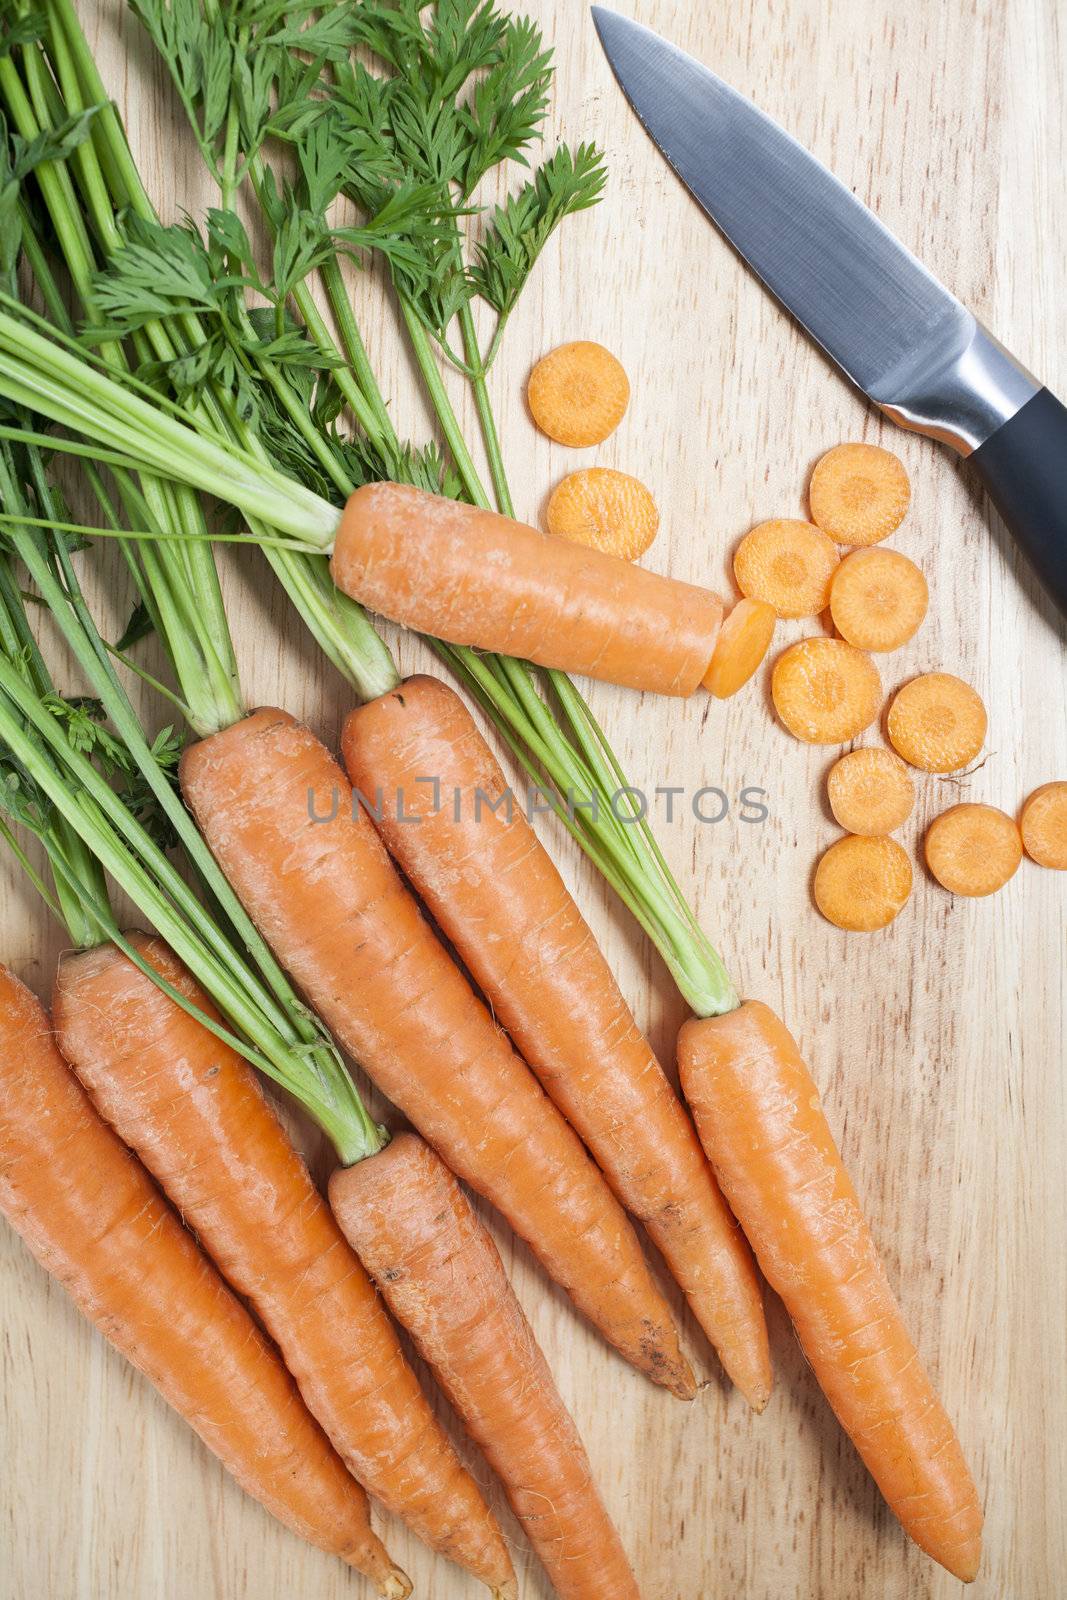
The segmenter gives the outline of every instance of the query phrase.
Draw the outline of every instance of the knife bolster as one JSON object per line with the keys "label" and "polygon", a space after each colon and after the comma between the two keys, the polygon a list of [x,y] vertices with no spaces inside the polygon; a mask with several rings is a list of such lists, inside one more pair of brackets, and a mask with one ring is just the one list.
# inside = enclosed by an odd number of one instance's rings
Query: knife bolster
{"label": "knife bolster", "polygon": [[892,400],[871,396],[894,422],[907,429],[923,433],[949,446],[965,457],[975,452],[1036,395],[1041,385],[969,313],[959,349],[946,361],[942,356],[910,375],[905,392],[894,392]]}

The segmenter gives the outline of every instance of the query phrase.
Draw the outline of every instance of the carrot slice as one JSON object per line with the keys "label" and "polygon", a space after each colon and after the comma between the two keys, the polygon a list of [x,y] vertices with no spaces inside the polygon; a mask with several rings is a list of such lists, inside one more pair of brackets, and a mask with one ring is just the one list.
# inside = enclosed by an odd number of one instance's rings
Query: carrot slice
{"label": "carrot slice", "polygon": [[734,556],[734,573],[739,587],[745,596],[770,603],[781,618],[797,618],[817,615],[829,605],[830,583],[839,561],[839,555],[832,541],[817,527],[799,520],[775,519],[758,524],[742,540]]}
{"label": "carrot slice", "polygon": [[897,841],[887,837],[864,837],[849,834],[833,843],[818,862],[814,882],[814,897],[821,914],[839,928],[851,931],[875,931],[888,925],[901,911],[912,890],[912,867],[907,853]]}
{"label": "carrot slice", "polygon": [[771,642],[776,622],[776,612],[771,604],[757,599],[743,598],[732,609],[723,621],[708,670],[703,680],[703,686],[717,698],[727,698],[739,690],[751,677],[764,659]]}
{"label": "carrot slice", "polygon": [[869,443],[841,444],[825,454],[814,468],[809,490],[809,501],[812,520],[838,543],[853,546],[870,545],[880,542],[899,526],[907,510],[910,497],[910,484],[902,462],[891,452]]}
{"label": "carrot slice", "polygon": [[987,714],[981,698],[972,687],[950,673],[929,673],[913,679],[899,690],[890,706],[887,725],[890,742],[904,759],[921,770],[938,773],[957,771],[967,766],[981,750],[987,732]]}
{"label": "carrot slice", "polygon": [[827,782],[829,803],[835,819],[848,833],[864,836],[882,836],[893,832],[903,824],[912,811],[915,795],[913,782],[903,761],[894,753],[881,747],[870,747],[847,752],[832,766]]}
{"label": "carrot slice", "polygon": [[638,479],[613,469],[590,467],[570,474],[561,480],[550,497],[546,512],[547,529],[551,534],[629,560],[638,558],[651,546],[659,527],[659,515],[652,494]]}
{"label": "carrot slice", "polygon": [[535,365],[528,380],[527,399],[535,425],[552,439],[567,446],[582,447],[601,443],[615,430],[626,411],[630,396],[629,380],[620,362],[603,345],[588,341],[573,341],[553,349]]}
{"label": "carrot slice", "polygon": [[899,648],[915,634],[926,613],[928,602],[928,589],[925,577],[917,565],[901,553],[887,548],[856,549],[842,561],[833,575],[830,592],[830,608],[835,627],[844,639],[862,649],[885,652]]}
{"label": "carrot slice", "polygon": [[788,648],[776,661],[772,676],[772,698],[780,719],[789,731],[804,742],[834,744],[847,742],[875,722],[883,693],[878,671],[869,657],[845,642],[826,638],[808,638]]}
{"label": "carrot slice", "polygon": [[976,897],[988,895],[1003,887],[1015,873],[1022,858],[1022,838],[1015,820],[999,809],[984,804],[962,803],[952,807],[934,819],[927,831],[924,848],[927,865],[939,883],[954,894]]}
{"label": "carrot slice", "polygon": [[1027,855],[1039,865],[1059,870],[1067,870],[1067,782],[1059,781],[1045,784],[1033,792],[1024,803],[1020,821],[1022,839]]}

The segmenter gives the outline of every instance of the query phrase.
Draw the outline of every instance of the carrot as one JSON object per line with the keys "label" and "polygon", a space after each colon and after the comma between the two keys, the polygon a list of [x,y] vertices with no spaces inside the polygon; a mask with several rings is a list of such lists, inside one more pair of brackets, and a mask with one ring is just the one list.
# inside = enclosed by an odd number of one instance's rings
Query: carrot
{"label": "carrot", "polygon": [[987,714],[982,700],[972,687],[953,675],[945,673],[930,673],[914,678],[898,691],[890,706],[887,722],[889,738],[897,752],[913,766],[929,772],[946,773],[964,768],[978,755],[984,742],[987,729]]}
{"label": "carrot", "polygon": [[901,553],[887,548],[869,548],[852,551],[838,566],[830,586],[830,609],[835,627],[843,638],[858,648],[882,652],[896,650],[912,638],[925,616],[928,603],[928,588],[925,577],[917,565]]}
{"label": "carrot", "polygon": [[733,563],[735,578],[744,596],[770,603],[781,618],[799,618],[817,615],[829,605],[830,583],[840,560],[837,549],[827,535],[812,524],[797,520],[777,519],[760,523],[743,537],[735,553]]}
{"label": "carrot", "polygon": [[935,818],[925,834],[924,851],[928,867],[938,883],[954,894],[975,897],[985,896],[1002,888],[1015,873],[1022,859],[1023,843],[1017,823],[1003,811],[985,804],[961,803],[950,808]]}
{"label": "carrot", "polygon": [[900,912],[910,896],[912,885],[912,870],[908,854],[897,841],[887,837],[867,837],[848,834],[831,845],[820,859],[815,874],[813,892],[818,909],[834,925],[845,930],[871,932],[887,926]]}
{"label": "carrot", "polygon": [[505,776],[461,698],[435,677],[418,676],[348,715],[343,731],[343,755],[352,784],[367,800],[387,848],[417,889],[541,1083],[593,1154],[622,1203],[645,1224],[734,1381],[759,1410],[770,1393],[771,1373],[759,1286],[750,1254],[715,1184],[697,1138],[646,1039],[642,1035],[585,920],[522,811],[508,802]]}
{"label": "carrot", "polygon": [[535,364],[528,381],[527,400],[535,425],[552,439],[567,446],[583,447],[602,443],[622,421],[630,399],[630,385],[622,364],[602,345],[589,341],[574,341],[555,348]]}
{"label": "carrot", "polygon": [[360,815],[344,773],[318,740],[283,712],[266,708],[185,751],[180,768],[184,791],[214,854],[248,911],[333,1033],[458,1174],[498,1208],[577,1304],[631,1362],[683,1398],[695,1388],[666,1304],[653,1284],[636,1236],[602,1176],[424,921],[367,818]]}
{"label": "carrot", "polygon": [[912,811],[915,796],[914,785],[905,765],[895,753],[881,747],[866,747],[846,753],[832,767],[827,779],[828,798],[833,815],[842,828],[853,834],[872,836],[887,835],[902,826]]}
{"label": "carrot", "polygon": [[710,665],[702,684],[716,698],[728,698],[738,691],[753,675],[764,659],[772,639],[776,621],[776,612],[772,606],[762,601],[744,598],[735,604],[723,620]]}
{"label": "carrot", "polygon": [[750,1000],[728,1014],[685,1023],[678,1038],[682,1085],[724,1192],[752,1244],[765,1277],[785,1303],[805,1355],[833,1409],[906,1532],[937,1561],[963,1581],[973,1580],[979,1567],[982,1512],[960,1445],[908,1334],[854,1190],[823,1114],[816,1087],[787,1028],[764,1004]]}
{"label": "carrot", "polygon": [[656,574],[616,557],[542,532],[494,513],[395,484],[377,483],[362,487],[349,498],[338,528],[331,567],[336,585],[371,609],[395,621],[453,643],[471,645],[639,689],[685,697],[699,686],[711,660],[722,615],[722,601],[709,591]]}
{"label": "carrot", "polygon": [[838,744],[854,738],[876,720],[881,699],[881,680],[870,658],[844,641],[816,637],[804,639],[786,649],[774,664],[771,687],[773,703],[783,724],[797,738],[809,743]]}
{"label": "carrot", "polygon": [[814,467],[809,490],[809,501],[812,520],[839,544],[857,546],[876,544],[893,532],[904,518],[910,501],[910,484],[902,462],[891,452],[869,443],[841,444],[825,454]]}
{"label": "carrot", "polygon": [[290,1529],[369,1576],[384,1596],[403,1598],[412,1588],[370,1528],[366,1495],[348,1474],[304,1405],[281,1360],[160,1195],[141,1165],[98,1116],[56,1046],[44,1007],[8,970],[0,966],[0,1208],[45,1270],[62,1284],[81,1311],[157,1388],[245,1489]]}
{"label": "carrot", "polygon": [[435,1370],[452,1405],[504,1484],[512,1509],[541,1560],[560,1600],[639,1600],[637,1586],[617,1533],[597,1492],[584,1446],[504,1270],[495,1244],[451,1173],[421,1138],[401,1133],[379,1157],[336,1172],[330,1182],[330,1200],[345,1232],[369,1268],[394,1314],[410,1330],[420,1354]]}
{"label": "carrot", "polygon": [[[504,1539],[434,1416],[380,1302],[249,1067],[236,1052],[189,1014],[115,946],[101,946],[63,959],[56,980],[53,1011],[59,1044],[102,1116],[146,1164],[231,1284],[250,1304],[276,1343],[310,1410],[355,1478],[434,1549],[465,1566],[498,1594],[512,1593],[514,1581]],[[161,940],[134,932],[127,939],[154,970],[214,1021],[219,1013]]]}
{"label": "carrot", "polygon": [[1034,791],[1024,803],[1020,818],[1020,826],[1023,845],[1028,856],[1039,865],[1059,870],[1067,870],[1067,782],[1059,781],[1045,784]]}
{"label": "carrot", "polygon": [[650,491],[636,478],[610,468],[590,467],[564,477],[550,496],[546,511],[546,524],[550,534],[632,562],[644,554],[654,541],[659,525],[659,514]]}

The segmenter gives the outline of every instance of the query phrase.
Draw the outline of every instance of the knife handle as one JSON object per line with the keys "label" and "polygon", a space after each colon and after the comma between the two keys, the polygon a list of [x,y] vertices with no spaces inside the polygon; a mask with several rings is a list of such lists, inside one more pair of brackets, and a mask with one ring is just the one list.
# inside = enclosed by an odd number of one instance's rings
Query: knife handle
{"label": "knife handle", "polygon": [[1067,616],[1067,408],[1046,388],[1042,388],[968,457],[970,464],[975,468],[1014,539],[1028,557],[1043,584],[1063,613]]}

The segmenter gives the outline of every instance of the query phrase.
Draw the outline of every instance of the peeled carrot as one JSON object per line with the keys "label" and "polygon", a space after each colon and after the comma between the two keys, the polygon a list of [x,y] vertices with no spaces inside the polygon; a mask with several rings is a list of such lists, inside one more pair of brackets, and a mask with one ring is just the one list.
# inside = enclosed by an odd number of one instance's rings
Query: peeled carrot
{"label": "peeled carrot", "polygon": [[776,620],[774,607],[763,601],[745,598],[735,604],[722,623],[711,662],[702,684],[716,698],[732,697],[753,675],[765,657],[773,636]]}
{"label": "peeled carrot", "polygon": [[638,1588],[617,1533],[597,1492],[584,1446],[504,1270],[495,1244],[451,1173],[428,1146],[413,1134],[400,1134],[380,1156],[335,1173],[330,1186],[331,1203],[345,1232],[371,1271],[393,1313],[410,1330],[420,1354],[437,1373],[448,1398],[504,1484],[512,1509],[541,1559],[560,1600],[639,1600]]}
{"label": "peeled carrot", "polygon": [[714,594],[490,512],[397,484],[376,483],[359,488],[348,500],[338,529],[331,568],[337,586],[382,616],[453,643],[471,645],[630,687],[683,697],[698,688],[711,661],[722,614],[722,601]]}
{"label": "peeled carrot", "polygon": [[807,1360],[835,1412],[904,1529],[929,1554],[962,1581],[972,1581],[979,1569],[982,1511],[955,1434],[907,1332],[856,1195],[822,1111],[816,1087],[787,1028],[765,1005],[751,1000],[726,1015],[686,1022],[678,1039],[682,1085],[725,1194],[754,1249],[767,1280],[784,1301]]}
{"label": "peeled carrot", "polygon": [[180,768],[184,792],[216,857],[255,922],[333,1033],[460,1176],[498,1208],[576,1303],[634,1365],[684,1398],[694,1394],[694,1379],[680,1351],[669,1310],[653,1284],[636,1236],[603,1177],[421,916],[369,821],[359,813],[344,773],[316,738],[284,712],[265,708],[185,751]]}
{"label": "peeled carrot", "polygon": [[597,444],[606,439],[620,423],[629,403],[630,387],[626,373],[618,359],[602,345],[589,341],[574,341],[555,348],[535,364],[528,381],[527,398],[533,420],[540,430],[554,440],[569,446],[581,447]]}
{"label": "peeled carrot", "polygon": [[912,867],[907,853],[897,841],[887,837],[866,837],[849,834],[833,843],[822,856],[816,869],[813,891],[818,910],[833,924],[848,931],[872,932],[887,926],[900,912],[910,896],[912,885]]}
{"label": "peeled carrot", "polygon": [[881,747],[866,747],[846,753],[832,767],[827,780],[828,799],[835,819],[848,833],[870,836],[888,835],[904,824],[913,809],[915,794],[913,782],[903,761],[893,752]]}
{"label": "peeled carrot", "polygon": [[1023,845],[1028,856],[1039,865],[1059,870],[1067,870],[1067,782],[1059,781],[1045,784],[1034,791],[1024,803],[1020,818],[1020,826]]}
{"label": "peeled carrot", "polygon": [[766,1403],[772,1383],[759,1285],[749,1251],[718,1190],[691,1125],[628,1007],[590,929],[519,806],[508,803],[505,776],[461,698],[435,677],[418,676],[348,715],[342,741],[347,774],[366,801],[387,847],[456,949],[526,1061],[595,1157],[622,1203],[644,1222],[734,1381],[758,1410]]}
{"label": "peeled carrot", "polygon": [[896,650],[912,638],[925,616],[928,603],[928,589],[925,577],[917,565],[900,552],[880,547],[855,550],[842,561],[834,574],[830,589],[830,610],[836,629],[845,640],[859,648],[881,652]]}
{"label": "peeled carrot", "polygon": [[880,676],[870,658],[844,641],[817,637],[804,639],[784,651],[774,665],[771,687],[773,703],[783,724],[797,738],[809,743],[840,744],[855,737],[876,720],[882,693]]}
{"label": "peeled carrot", "polygon": [[912,765],[925,771],[943,773],[962,769],[977,757],[985,740],[987,728],[987,714],[982,700],[972,687],[953,675],[945,673],[929,673],[911,680],[898,691],[890,706],[887,722],[889,738],[897,752]]}
{"label": "peeled carrot", "polygon": [[[245,1061],[173,1000],[115,946],[106,945],[63,959],[57,977],[52,1008],[59,1042],[101,1115],[146,1164],[231,1284],[251,1304],[295,1378],[305,1401],[355,1478],[434,1549],[464,1565],[499,1595],[513,1593],[514,1577],[501,1533],[429,1406],[381,1303]],[[142,933],[128,939],[152,968],[214,1021],[219,1014],[165,944]]]}
{"label": "peeled carrot", "polygon": [[372,1578],[382,1595],[401,1600],[412,1587],[370,1528],[366,1495],[347,1472],[302,1401],[280,1359],[159,1193],[142,1166],[98,1116],[55,1044],[43,1006],[10,972],[0,966],[0,1208],[45,1270],[62,1284],[82,1312],[157,1388],[247,1491],[290,1529]]}
{"label": "peeled carrot", "polygon": [[777,519],[757,524],[741,541],[735,553],[733,563],[735,578],[744,596],[770,603],[781,618],[798,618],[818,615],[829,603],[831,581],[840,559],[834,543],[817,527],[799,520]]}
{"label": "peeled carrot", "polygon": [[910,483],[902,463],[892,452],[870,444],[856,443],[837,446],[822,456],[813,471],[809,492],[812,520],[839,544],[854,546],[872,545],[884,539],[898,527],[907,511],[910,499]]}
{"label": "peeled carrot", "polygon": [[996,808],[984,804],[962,803],[950,808],[935,818],[928,828],[924,843],[925,858],[931,873],[944,888],[957,895],[979,897],[991,894],[1005,885],[1017,870],[1022,858],[1023,844],[1018,825],[1013,818]]}
{"label": "peeled carrot", "polygon": [[590,467],[570,474],[562,479],[550,496],[546,511],[546,523],[549,533],[632,562],[644,554],[654,541],[659,525],[659,514],[650,491],[636,478],[610,468]]}

